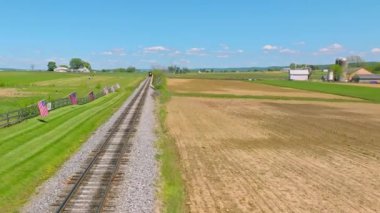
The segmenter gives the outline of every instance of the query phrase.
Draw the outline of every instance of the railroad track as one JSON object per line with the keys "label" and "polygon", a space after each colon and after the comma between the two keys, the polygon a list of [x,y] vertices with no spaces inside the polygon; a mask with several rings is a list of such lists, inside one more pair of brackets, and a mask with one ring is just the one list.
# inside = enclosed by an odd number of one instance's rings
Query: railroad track
{"label": "railroad track", "polygon": [[72,186],[66,195],[62,196],[62,200],[57,203],[58,207],[56,212],[93,212],[112,211],[112,206],[105,206],[106,200],[109,195],[110,189],[114,182],[120,180],[120,176],[118,172],[120,165],[125,162],[125,155],[130,146],[129,141],[133,136],[147,95],[151,78],[148,78],[143,84],[143,85],[132,99],[115,123],[107,135],[106,139],[94,153],[89,160],[88,163],[83,172],[74,176],[71,181]]}

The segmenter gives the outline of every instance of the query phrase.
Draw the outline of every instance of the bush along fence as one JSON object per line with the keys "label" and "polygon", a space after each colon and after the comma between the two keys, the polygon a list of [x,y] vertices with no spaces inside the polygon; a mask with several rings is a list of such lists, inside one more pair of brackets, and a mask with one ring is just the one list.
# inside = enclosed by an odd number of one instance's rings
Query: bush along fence
{"label": "bush along fence", "polygon": [[[67,98],[63,98],[55,100],[49,102],[47,101],[42,101],[46,103],[46,110],[49,111],[53,110],[70,105],[83,105],[108,94],[114,92],[119,89],[121,85],[117,84],[110,87],[105,87],[102,91],[95,94],[94,92],[90,92],[87,97],[77,98],[75,92],[70,94]],[[0,115],[0,128],[8,127],[21,122],[28,119],[41,115],[41,109],[39,104],[34,104],[27,107],[1,114]]]}

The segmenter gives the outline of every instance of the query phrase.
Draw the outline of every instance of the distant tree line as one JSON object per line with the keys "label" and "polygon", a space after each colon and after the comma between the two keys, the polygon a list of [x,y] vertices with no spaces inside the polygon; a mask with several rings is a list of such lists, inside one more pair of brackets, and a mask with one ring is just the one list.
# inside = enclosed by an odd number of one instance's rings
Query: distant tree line
{"label": "distant tree line", "polygon": [[169,66],[167,69],[169,73],[180,74],[189,73],[191,70],[187,68],[184,68],[178,67],[174,65],[175,66]]}
{"label": "distant tree line", "polygon": [[380,64],[378,61],[377,63],[373,63],[369,65],[368,64],[365,68],[374,73],[380,74]]}
{"label": "distant tree line", "polygon": [[[60,67],[70,68],[73,69],[77,69],[86,68],[92,71],[92,68],[90,63],[79,58],[72,58],[69,63],[70,67],[66,65],[60,65]],[[47,70],[49,71],[53,71],[58,67],[55,61],[49,61],[47,66],[48,68]]]}
{"label": "distant tree line", "polygon": [[126,68],[107,69],[103,69],[99,71],[104,72],[112,72],[127,73],[132,73],[137,72],[137,69],[135,67],[131,66],[130,66]]}

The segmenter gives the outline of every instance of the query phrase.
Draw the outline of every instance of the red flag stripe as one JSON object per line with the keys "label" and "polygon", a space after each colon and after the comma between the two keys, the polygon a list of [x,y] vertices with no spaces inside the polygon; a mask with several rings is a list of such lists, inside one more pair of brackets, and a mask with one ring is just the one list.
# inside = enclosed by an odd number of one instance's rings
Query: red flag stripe
{"label": "red flag stripe", "polygon": [[38,102],[38,106],[40,113],[40,114],[42,117],[46,117],[48,114],[48,110],[47,105],[45,101],[40,101]]}

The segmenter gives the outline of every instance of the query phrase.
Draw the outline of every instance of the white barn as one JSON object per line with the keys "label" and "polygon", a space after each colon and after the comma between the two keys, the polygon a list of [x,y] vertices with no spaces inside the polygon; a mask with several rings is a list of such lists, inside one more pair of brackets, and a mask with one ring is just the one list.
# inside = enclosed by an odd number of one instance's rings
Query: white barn
{"label": "white barn", "polygon": [[85,67],[77,69],[71,69],[64,67],[58,67],[54,69],[54,72],[73,72],[86,73],[90,73],[90,70],[89,69]]}
{"label": "white barn", "polygon": [[309,80],[309,75],[310,73],[308,69],[304,69],[302,70],[289,70],[289,80],[301,81],[305,81]]}
{"label": "white barn", "polygon": [[54,72],[62,72],[60,73],[65,72],[69,72],[69,69],[65,67],[58,67],[54,69]]}

